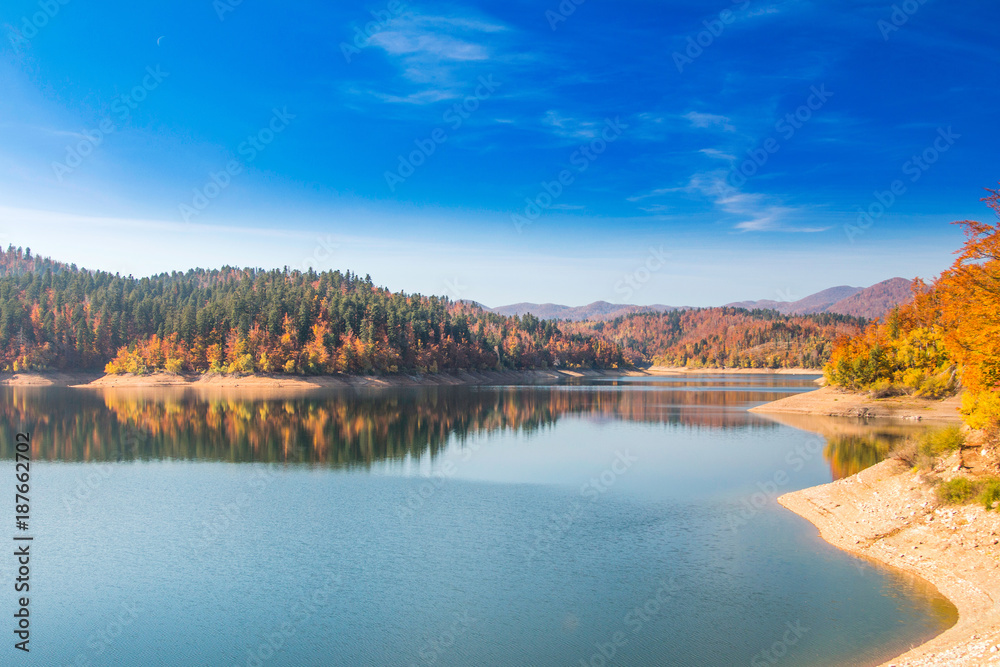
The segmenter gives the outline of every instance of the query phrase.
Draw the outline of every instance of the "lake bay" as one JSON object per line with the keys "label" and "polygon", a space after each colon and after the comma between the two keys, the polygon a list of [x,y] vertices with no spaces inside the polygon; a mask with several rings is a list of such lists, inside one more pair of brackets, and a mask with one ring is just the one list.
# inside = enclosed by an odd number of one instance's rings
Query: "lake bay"
{"label": "lake bay", "polygon": [[955,608],[924,582],[848,555],[820,541],[813,526],[774,502],[781,493],[824,483],[874,464],[917,425],[817,419],[789,425],[747,412],[747,408],[815,387],[810,375],[701,375],[592,381],[557,386],[405,388],[252,395],[229,392],[1,388],[0,466],[4,480],[13,478],[13,438],[18,429],[32,432],[32,664],[67,665],[783,665],[878,664],[954,624]]}

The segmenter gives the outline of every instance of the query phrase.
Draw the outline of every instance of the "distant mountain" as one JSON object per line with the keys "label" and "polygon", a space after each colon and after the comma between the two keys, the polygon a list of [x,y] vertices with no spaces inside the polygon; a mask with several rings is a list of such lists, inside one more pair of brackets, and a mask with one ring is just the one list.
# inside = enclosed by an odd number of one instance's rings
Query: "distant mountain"
{"label": "distant mountain", "polygon": [[837,302],[828,307],[825,312],[875,319],[882,317],[897,305],[908,303],[913,300],[912,287],[912,281],[897,277],[876,284]]}
{"label": "distant mountain", "polygon": [[597,321],[610,320],[633,313],[654,312],[667,312],[679,309],[676,307],[659,304],[643,306],[624,304],[614,304],[604,301],[598,301],[584,306],[574,307],[550,303],[540,304],[524,302],[488,309],[495,313],[506,316],[521,315],[529,313],[541,319],[559,319],[573,321],[593,320]]}
{"label": "distant mountain", "polygon": [[[910,281],[903,278],[893,278],[867,288],[847,286],[838,286],[829,288],[795,301],[760,300],[729,303],[726,307],[775,310],[782,314],[791,316],[829,313],[876,319],[882,317],[896,305],[909,302],[912,298]],[[574,307],[550,303],[541,304],[525,302],[490,308],[474,301],[464,302],[504,316],[522,315],[529,313],[541,319],[557,319],[575,322],[586,321],[608,321],[635,313],[682,311],[686,308],[656,304],[645,306],[598,301],[584,306]]]}
{"label": "distant mountain", "polygon": [[913,281],[897,277],[876,284],[867,288],[844,286],[833,287],[816,293],[794,302],[784,302],[769,300],[734,302],[726,305],[734,307],[772,309],[787,315],[800,315],[822,313],[833,313],[873,319],[881,318],[895,306],[912,300],[911,286]]}
{"label": "distant mountain", "polygon": [[753,309],[772,309],[787,315],[799,315],[826,312],[828,308],[845,299],[862,292],[864,288],[847,286],[838,286],[823,290],[796,301],[784,302],[771,300],[749,301],[738,302],[726,304],[726,306]]}

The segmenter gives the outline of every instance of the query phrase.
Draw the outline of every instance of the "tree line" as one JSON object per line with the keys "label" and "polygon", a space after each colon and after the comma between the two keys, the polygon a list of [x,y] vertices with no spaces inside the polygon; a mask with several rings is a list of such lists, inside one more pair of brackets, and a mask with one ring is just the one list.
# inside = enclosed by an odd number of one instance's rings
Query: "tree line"
{"label": "tree line", "polygon": [[821,368],[829,358],[837,337],[859,333],[867,322],[862,318],[828,313],[798,316],[784,315],[774,310],[719,307],[657,313],[638,313],[620,317],[608,322],[588,322],[565,325],[563,329],[577,333],[597,335],[620,347],[627,358],[636,363],[646,360],[657,365],[703,368]]}
{"label": "tree line", "polygon": [[[975,428],[997,427],[1000,423],[1000,225],[973,221],[961,221],[967,239],[952,266],[929,284],[917,281],[914,302],[899,307],[881,322],[873,323],[857,336],[844,338],[839,341],[824,371],[832,384],[855,390],[867,390],[876,395],[907,394],[931,397],[951,396],[963,388],[962,410],[969,425]],[[1000,218],[1000,190],[989,189],[990,195],[982,200]]]}
{"label": "tree line", "polygon": [[531,315],[506,317],[441,297],[391,292],[354,273],[224,268],[217,270],[196,269],[141,278],[84,269],[31,255],[31,250],[11,247],[0,253],[0,368],[9,372],[52,369],[103,369],[110,373],[143,373],[160,369],[172,372],[257,372],[294,374],[432,372],[451,370],[616,367],[628,364],[619,348],[600,337],[564,332],[553,321],[543,321]]}

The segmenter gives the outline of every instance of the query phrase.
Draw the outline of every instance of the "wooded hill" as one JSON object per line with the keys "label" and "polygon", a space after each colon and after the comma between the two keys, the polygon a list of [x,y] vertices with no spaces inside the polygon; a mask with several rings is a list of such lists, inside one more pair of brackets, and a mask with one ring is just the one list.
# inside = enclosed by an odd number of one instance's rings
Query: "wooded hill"
{"label": "wooded hill", "polygon": [[138,279],[100,271],[90,271],[31,255],[30,250],[11,247],[0,253],[0,371],[103,369],[110,373],[182,372],[275,373],[299,374],[429,372],[456,370],[561,368],[619,368],[646,364],[741,368],[822,367],[836,337],[860,333],[865,320],[833,314],[791,316],[768,310],[724,307],[656,313],[636,313],[604,322],[543,321],[532,315],[506,316],[442,297],[394,293],[352,273],[249,269],[191,270]]}
{"label": "wooded hill", "polygon": [[778,368],[791,367],[820,368],[829,358],[835,340],[841,336],[855,335],[863,329],[866,319],[830,313],[799,316],[783,315],[773,310],[721,307],[660,313],[635,314],[605,322],[562,323],[563,331],[586,335],[596,335],[621,348],[627,358],[637,364],[647,361],[657,365],[694,367],[759,368]]}
{"label": "wooded hill", "polygon": [[82,270],[11,247],[0,253],[0,370],[9,371],[52,369],[103,369],[112,373],[142,373],[157,369],[181,372],[383,373],[467,369],[573,367],[615,368],[626,362],[620,349],[601,338],[562,332],[555,323],[530,316],[506,317],[437,297],[394,293],[352,273],[224,268],[220,270],[191,270],[138,279],[100,271]]}

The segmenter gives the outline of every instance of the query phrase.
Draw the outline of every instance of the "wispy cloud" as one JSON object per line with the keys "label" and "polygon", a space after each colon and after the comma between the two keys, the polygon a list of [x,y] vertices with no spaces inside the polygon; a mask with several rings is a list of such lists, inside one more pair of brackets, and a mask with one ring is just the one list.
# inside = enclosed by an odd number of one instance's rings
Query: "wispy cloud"
{"label": "wispy cloud", "polygon": [[700,149],[699,152],[709,157],[715,158],[728,161],[734,161],[737,159],[734,155],[712,148],[707,148],[703,149]]}
{"label": "wispy cloud", "polygon": [[384,52],[398,67],[403,81],[411,87],[416,86],[417,90],[405,94],[380,92],[362,87],[354,90],[365,92],[384,103],[429,104],[462,96],[464,84],[476,76],[466,76],[468,68],[503,60],[499,35],[511,32],[505,24],[477,17],[456,17],[406,14],[393,21],[390,27],[370,37],[370,45]]}
{"label": "wispy cloud", "polygon": [[693,127],[700,128],[713,128],[718,127],[727,132],[735,132],[736,128],[731,122],[729,117],[721,115],[692,111],[682,116],[689,121]]}
{"label": "wispy cloud", "polygon": [[[804,224],[800,222],[808,217],[808,212],[804,209],[785,205],[776,198],[766,194],[743,192],[729,184],[725,178],[726,172],[720,170],[693,174],[686,186],[659,189],[629,198],[631,202],[679,193],[692,194],[708,198],[721,211],[738,219],[733,226],[738,230],[748,232],[795,232],[812,233],[825,231],[830,227]],[[652,212],[660,212],[665,205],[652,204],[642,209]]]}
{"label": "wispy cloud", "polygon": [[672,187],[670,188],[659,188],[646,193],[641,194],[628,197],[626,201],[636,202],[651,198],[659,197],[668,194],[686,191],[687,188],[683,187]]}
{"label": "wispy cloud", "polygon": [[593,139],[605,125],[603,121],[599,122],[589,120],[585,120],[563,115],[556,111],[548,110],[542,120],[543,125],[559,136],[574,139]]}

